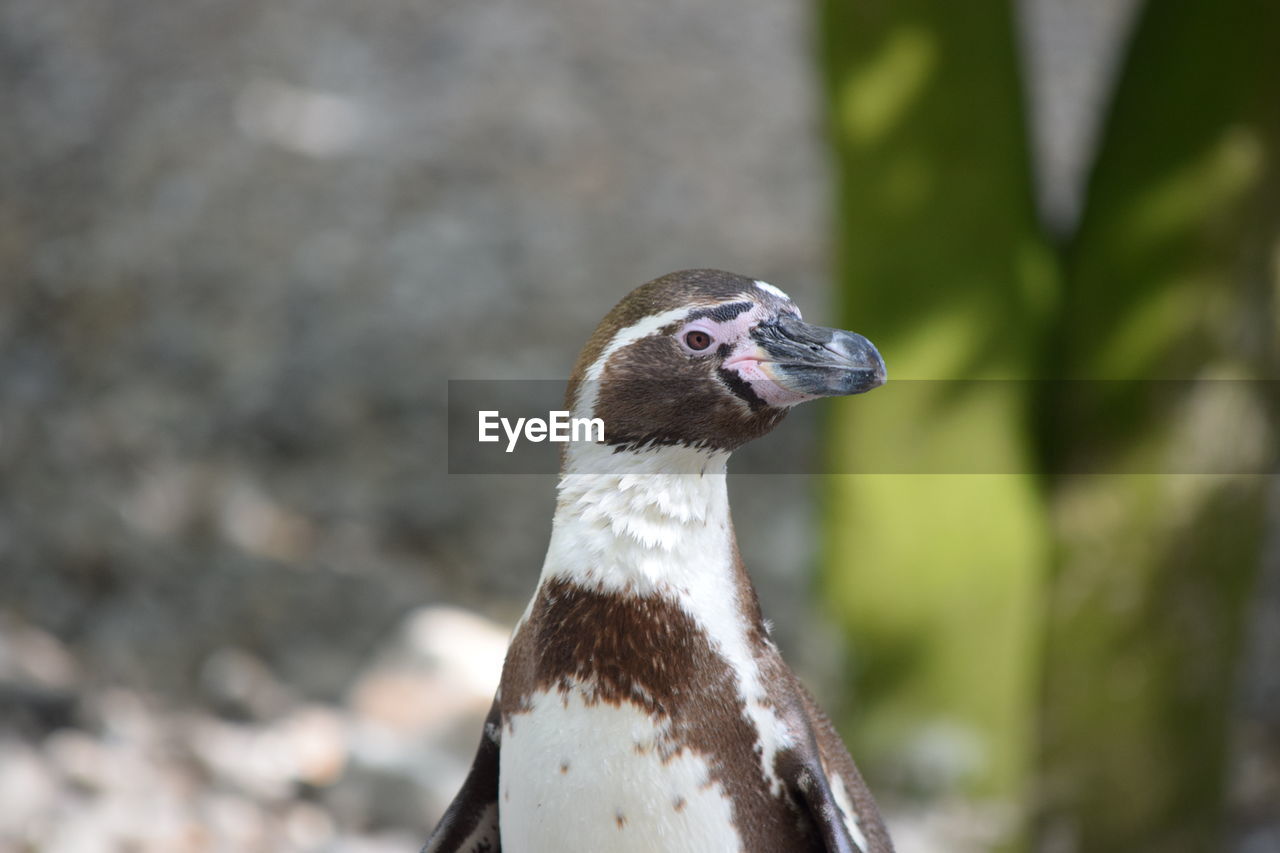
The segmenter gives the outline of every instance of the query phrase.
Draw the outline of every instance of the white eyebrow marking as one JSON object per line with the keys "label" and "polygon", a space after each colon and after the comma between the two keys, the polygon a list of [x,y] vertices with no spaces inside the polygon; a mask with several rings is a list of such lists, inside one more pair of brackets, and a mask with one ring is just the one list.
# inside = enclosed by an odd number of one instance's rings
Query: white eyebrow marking
{"label": "white eyebrow marking", "polygon": [[776,296],[791,302],[789,295],[777,287],[769,283],[757,279],[754,284],[761,289]]}

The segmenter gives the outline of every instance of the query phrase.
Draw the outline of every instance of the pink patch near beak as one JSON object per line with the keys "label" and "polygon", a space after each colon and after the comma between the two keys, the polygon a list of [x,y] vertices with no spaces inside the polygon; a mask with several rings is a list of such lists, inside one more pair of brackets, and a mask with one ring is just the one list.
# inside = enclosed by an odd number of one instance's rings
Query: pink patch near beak
{"label": "pink patch near beak", "polygon": [[723,368],[733,371],[750,384],[755,394],[771,406],[778,407],[789,407],[814,398],[812,395],[801,394],[785,387],[775,380],[769,371],[769,362],[759,358],[759,349],[734,356],[723,364]]}

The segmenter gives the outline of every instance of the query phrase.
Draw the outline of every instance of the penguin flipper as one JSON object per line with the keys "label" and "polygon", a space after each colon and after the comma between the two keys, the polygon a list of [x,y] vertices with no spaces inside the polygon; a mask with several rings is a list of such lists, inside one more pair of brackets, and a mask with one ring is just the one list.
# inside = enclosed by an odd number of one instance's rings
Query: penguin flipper
{"label": "penguin flipper", "polygon": [[483,734],[474,761],[463,785],[423,848],[421,853],[500,853],[501,845],[498,815],[499,757],[501,722],[499,705],[496,699],[485,721]]}
{"label": "penguin flipper", "polygon": [[855,853],[894,853],[893,844],[872,795],[830,719],[820,708],[801,682],[792,675],[791,681],[801,721],[800,729],[806,733],[804,748],[800,749],[785,779],[798,799],[805,804],[830,853],[849,850]]}
{"label": "penguin flipper", "polygon": [[815,752],[810,756],[798,750],[779,755],[776,766],[795,800],[801,804],[820,836],[824,853],[868,853],[853,838],[845,821]]}

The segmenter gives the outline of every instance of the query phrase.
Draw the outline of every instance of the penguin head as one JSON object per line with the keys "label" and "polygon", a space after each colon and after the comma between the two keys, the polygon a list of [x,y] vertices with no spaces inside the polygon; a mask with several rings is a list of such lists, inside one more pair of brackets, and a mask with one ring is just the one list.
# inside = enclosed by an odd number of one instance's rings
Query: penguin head
{"label": "penguin head", "polygon": [[770,284],[723,271],[699,269],[672,273],[636,288],[606,315],[578,357],[567,395],[567,406],[575,415],[602,419],[606,444],[616,451],[641,452],[670,445],[710,451],[731,451],[773,429],[793,405],[820,397],[859,394],[885,383],[885,364],[876,348],[861,334],[807,324],[788,295]]}

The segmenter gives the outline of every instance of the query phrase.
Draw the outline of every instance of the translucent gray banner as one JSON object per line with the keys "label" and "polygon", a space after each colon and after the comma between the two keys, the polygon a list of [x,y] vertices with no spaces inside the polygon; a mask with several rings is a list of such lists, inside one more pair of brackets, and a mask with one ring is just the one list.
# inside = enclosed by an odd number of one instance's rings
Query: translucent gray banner
{"label": "translucent gray banner", "polygon": [[[1280,470],[1276,425],[1280,408],[1280,380],[894,380],[864,395],[807,402],[769,434],[736,450],[729,465],[732,472],[751,474],[1031,474],[1039,476],[1082,474],[1131,474],[1270,475]],[[448,384],[448,471],[452,474],[555,474],[560,468],[562,451],[574,441],[611,441],[608,424],[576,422],[567,411],[564,380],[450,380]],[[640,400],[679,400],[687,389],[661,380],[634,383],[621,391]],[[611,454],[593,454],[593,465],[608,473]],[[826,425],[819,431],[796,422],[816,414]]]}

